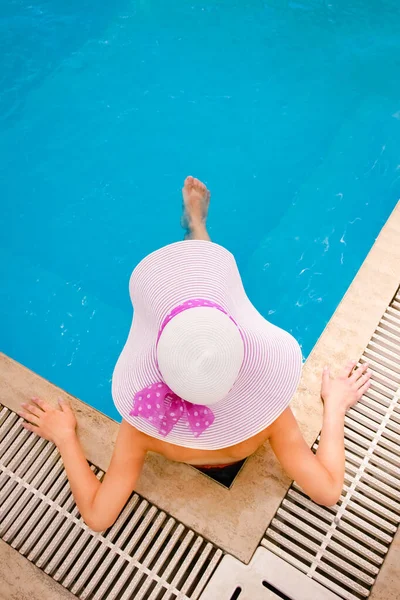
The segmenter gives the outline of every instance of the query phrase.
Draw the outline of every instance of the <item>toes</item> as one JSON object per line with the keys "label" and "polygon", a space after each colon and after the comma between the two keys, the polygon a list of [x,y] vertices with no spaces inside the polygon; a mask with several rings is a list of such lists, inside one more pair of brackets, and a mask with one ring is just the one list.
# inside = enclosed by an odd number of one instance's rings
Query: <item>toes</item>
{"label": "toes", "polygon": [[194,183],[194,178],[191,176],[187,176],[189,177],[186,177],[184,184],[185,187],[192,187]]}
{"label": "toes", "polygon": [[187,176],[185,180],[183,190],[190,191],[192,190],[197,192],[203,196],[206,201],[208,201],[210,196],[210,192],[208,190],[206,185],[198,179],[191,176]]}
{"label": "toes", "polygon": [[196,178],[194,180],[194,185],[198,190],[200,192],[205,192],[206,188],[206,187],[201,181]]}

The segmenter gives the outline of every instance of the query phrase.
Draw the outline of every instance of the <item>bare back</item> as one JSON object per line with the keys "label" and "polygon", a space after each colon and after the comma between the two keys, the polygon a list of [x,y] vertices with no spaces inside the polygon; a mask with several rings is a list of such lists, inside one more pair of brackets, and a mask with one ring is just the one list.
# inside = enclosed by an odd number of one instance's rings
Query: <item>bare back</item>
{"label": "bare back", "polygon": [[218,450],[201,450],[182,447],[149,436],[137,430],[127,422],[123,421],[123,427],[129,429],[130,435],[143,447],[146,452],[155,452],[170,460],[196,465],[228,464],[233,463],[248,457],[256,451],[270,436],[273,425],[271,425],[253,437],[233,446]]}

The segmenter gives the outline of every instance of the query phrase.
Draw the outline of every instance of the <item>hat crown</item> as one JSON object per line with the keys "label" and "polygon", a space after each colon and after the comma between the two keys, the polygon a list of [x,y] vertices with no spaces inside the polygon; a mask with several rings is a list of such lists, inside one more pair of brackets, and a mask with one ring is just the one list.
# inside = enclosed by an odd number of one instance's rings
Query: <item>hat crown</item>
{"label": "hat crown", "polygon": [[158,365],[163,379],[168,386],[179,396],[188,402],[210,406],[218,403],[228,394],[237,379],[244,357],[244,345],[238,327],[228,315],[212,307],[195,307],[178,314],[171,319],[163,330],[158,341],[157,352]]}

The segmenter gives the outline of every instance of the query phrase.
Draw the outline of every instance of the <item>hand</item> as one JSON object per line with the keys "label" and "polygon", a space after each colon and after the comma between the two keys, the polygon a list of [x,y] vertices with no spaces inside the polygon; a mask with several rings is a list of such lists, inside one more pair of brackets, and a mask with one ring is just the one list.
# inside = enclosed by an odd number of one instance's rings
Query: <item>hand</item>
{"label": "hand", "polygon": [[76,424],[76,418],[69,404],[66,400],[59,398],[59,408],[54,407],[43,400],[35,397],[30,404],[26,403],[21,404],[22,409],[18,414],[29,422],[23,423],[23,427],[52,442],[58,446],[59,444],[75,435]]}
{"label": "hand", "polygon": [[322,377],[321,396],[324,402],[325,407],[337,411],[343,411],[343,414],[352,406],[357,403],[370,386],[370,380],[371,374],[366,363],[355,369],[356,361],[349,361],[344,367],[338,378],[332,380],[330,377],[329,367],[325,367],[323,373]]}

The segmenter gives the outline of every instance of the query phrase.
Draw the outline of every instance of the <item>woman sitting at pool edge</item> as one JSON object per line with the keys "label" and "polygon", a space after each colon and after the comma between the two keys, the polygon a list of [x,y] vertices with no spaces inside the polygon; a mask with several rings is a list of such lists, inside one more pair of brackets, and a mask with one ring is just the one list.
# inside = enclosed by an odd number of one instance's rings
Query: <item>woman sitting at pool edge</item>
{"label": "woman sitting at pool edge", "polygon": [[370,386],[367,364],[357,369],[355,361],[347,362],[338,378],[331,380],[328,367],[323,371],[321,393],[324,403],[323,422],[319,446],[315,456],[306,444],[289,404],[299,382],[302,360],[300,348],[292,336],[264,319],[251,304],[244,291],[234,257],[224,248],[211,242],[206,229],[206,221],[210,196],[206,186],[196,179],[188,176],[183,187],[187,239],[160,249],[141,261],[131,275],[130,290],[134,311],[134,318],[127,341],[114,370],[112,388],[114,403],[123,417],[110,466],[101,484],[89,467],[76,434],[76,418],[67,402],[60,400],[59,408],[52,407],[46,401],[35,398],[18,413],[27,420],[24,427],[55,443],[60,451],[78,509],[88,526],[95,531],[103,531],[112,525],[135,487],[148,451],[157,452],[169,459],[194,465],[217,466],[222,469],[249,456],[268,440],[283,468],[316,503],[329,506],[339,501],[344,479],[344,419],[347,409],[358,401]]}

